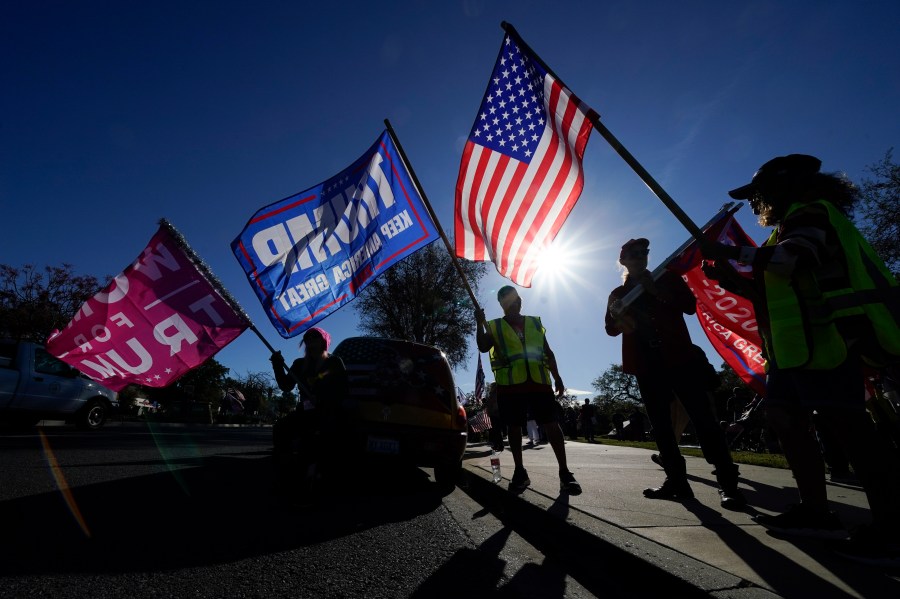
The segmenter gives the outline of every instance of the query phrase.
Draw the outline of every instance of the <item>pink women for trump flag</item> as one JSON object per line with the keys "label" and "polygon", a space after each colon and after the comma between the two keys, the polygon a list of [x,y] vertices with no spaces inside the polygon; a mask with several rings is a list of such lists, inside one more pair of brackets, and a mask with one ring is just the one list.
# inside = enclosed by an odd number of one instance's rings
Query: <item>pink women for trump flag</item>
{"label": "pink women for trump flag", "polygon": [[163,220],[160,227],[140,256],[100,292],[86,302],[63,331],[55,332],[47,342],[47,351],[116,392],[133,383],[153,387],[165,387],[218,352],[250,326],[248,319],[172,225]]}
{"label": "pink women for trump flag", "polygon": [[493,261],[501,275],[524,287],[530,286],[541,252],[548,248],[574,206],[583,188],[581,161],[592,127],[590,119],[593,112],[553,75],[522,41],[513,29],[509,27],[479,111],[463,152],[455,195],[455,249],[457,256],[476,261]]}

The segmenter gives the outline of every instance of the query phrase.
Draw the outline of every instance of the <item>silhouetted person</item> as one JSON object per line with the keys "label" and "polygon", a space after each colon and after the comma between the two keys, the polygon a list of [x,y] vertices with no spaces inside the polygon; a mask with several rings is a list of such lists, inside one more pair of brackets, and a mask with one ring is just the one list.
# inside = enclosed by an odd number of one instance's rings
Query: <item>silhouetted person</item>
{"label": "silhouetted person", "polygon": [[594,442],[594,420],[596,411],[596,407],[591,404],[589,399],[585,399],[580,411],[579,416],[582,427],[582,432],[587,441]]}
{"label": "silhouetted person", "polygon": [[331,437],[339,429],[339,410],[348,393],[348,382],[343,360],[327,352],[331,337],[321,328],[313,327],[304,332],[302,344],[306,346],[305,355],[295,360],[288,371],[281,352],[274,352],[271,357],[275,378],[280,389],[287,393],[298,387],[298,401],[294,410],[278,420],[273,426],[273,440],[277,482],[278,488],[296,491],[309,482],[308,478],[315,475],[315,470],[321,457],[322,432],[328,433]]}
{"label": "silhouetted person", "polygon": [[[655,282],[648,270],[649,240],[642,238],[629,240],[622,246],[618,262],[626,269],[624,284],[611,292],[605,318],[606,332],[612,336],[623,335],[623,372],[635,375],[652,428],[666,478],[661,487],[645,489],[644,496],[655,499],[686,499],[694,496],[687,479],[686,466],[675,438],[671,414],[671,403],[677,397],[685,407],[693,423],[706,461],[715,466],[722,506],[729,509],[738,509],[747,503],[738,486],[738,470],[732,461],[724,434],[714,415],[705,376],[709,364],[701,350],[693,345],[683,315],[696,312],[696,299],[680,276],[667,271]],[[628,307],[622,307],[621,300],[640,283],[644,290]]]}
{"label": "silhouetted person", "polygon": [[522,490],[531,483],[522,461],[522,430],[530,416],[541,425],[558,461],[561,491],[576,495],[581,493],[581,488],[567,466],[564,437],[558,422],[558,406],[551,384],[551,375],[559,397],[566,391],[557,366],[555,355],[550,348],[540,317],[521,315],[521,298],[512,286],[504,286],[498,292],[497,298],[504,312],[503,318],[486,321],[483,309],[476,310],[477,342],[480,352],[490,351],[491,366],[498,389],[498,400],[501,416],[509,428],[509,443],[516,467],[510,482],[510,489]]}
{"label": "silhouetted person", "polygon": [[[897,281],[847,217],[858,198],[856,188],[842,176],[820,173],[821,161],[813,156],[794,154],[768,160],[755,174],[750,183],[729,192],[734,199],[747,199],[762,225],[776,227],[762,247],[738,247],[708,241],[701,246],[704,256],[717,264],[704,267],[708,276],[719,279],[722,286],[752,299],[768,365],[766,388],[766,415],[776,431],[796,481],[801,503],[776,516],[759,515],[756,522],[783,534],[840,538],[846,534],[837,516],[828,509],[823,459],[815,438],[809,434],[811,409],[836,434],[867,494],[874,526],[857,531],[838,551],[849,558],[868,563],[900,563],[900,474],[896,460],[880,439],[866,410],[862,362],[886,364],[900,360],[900,292]],[[721,264],[732,259],[752,266],[752,280],[742,279]]]}

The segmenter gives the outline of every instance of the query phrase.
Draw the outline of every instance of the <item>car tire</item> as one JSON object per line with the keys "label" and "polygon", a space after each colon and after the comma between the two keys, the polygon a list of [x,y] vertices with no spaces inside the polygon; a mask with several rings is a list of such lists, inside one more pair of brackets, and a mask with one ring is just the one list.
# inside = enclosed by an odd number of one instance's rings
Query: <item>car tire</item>
{"label": "car tire", "polygon": [[438,465],[434,467],[434,473],[435,481],[442,493],[447,494],[453,491],[458,481],[462,468],[462,461],[458,462]]}
{"label": "car tire", "polygon": [[76,421],[78,428],[90,430],[95,430],[101,428],[106,422],[108,415],[108,407],[102,400],[94,399],[88,402],[78,415]]}

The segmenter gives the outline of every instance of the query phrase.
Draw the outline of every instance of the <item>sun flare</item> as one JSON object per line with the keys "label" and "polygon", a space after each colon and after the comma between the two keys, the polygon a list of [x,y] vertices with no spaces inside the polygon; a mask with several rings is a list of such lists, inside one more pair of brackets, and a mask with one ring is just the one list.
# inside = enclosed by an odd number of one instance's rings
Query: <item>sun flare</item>
{"label": "sun flare", "polygon": [[548,247],[541,252],[537,260],[538,264],[536,275],[541,279],[554,285],[571,283],[573,279],[577,277],[578,265],[581,258],[571,245],[563,240],[558,238]]}

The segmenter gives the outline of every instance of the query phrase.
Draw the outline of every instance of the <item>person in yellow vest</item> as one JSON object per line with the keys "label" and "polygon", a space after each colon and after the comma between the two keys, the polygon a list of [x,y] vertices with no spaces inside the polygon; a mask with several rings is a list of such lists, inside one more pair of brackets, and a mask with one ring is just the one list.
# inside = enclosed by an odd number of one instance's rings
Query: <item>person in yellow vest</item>
{"label": "person in yellow vest", "polygon": [[539,317],[521,315],[521,298],[512,286],[504,286],[498,291],[497,298],[504,312],[503,318],[486,321],[483,308],[475,311],[477,329],[476,338],[479,351],[490,352],[490,360],[498,392],[498,404],[502,421],[508,425],[508,440],[515,466],[509,486],[510,490],[524,490],[530,483],[522,458],[522,431],[529,417],[534,419],[542,426],[559,464],[560,491],[577,496],[582,490],[567,466],[564,437],[557,421],[558,407],[551,384],[551,375],[556,388],[556,395],[561,397],[565,390],[554,355],[546,339],[546,332]]}
{"label": "person in yellow vest", "polygon": [[[733,199],[747,199],[762,225],[776,227],[767,242],[759,248],[705,242],[700,246],[705,257],[718,263],[705,266],[706,274],[731,290],[753,299],[768,365],[766,408],[768,421],[776,431],[796,481],[801,502],[780,515],[757,515],[756,522],[784,534],[842,539],[834,544],[837,552],[856,561],[878,565],[900,565],[900,472],[895,453],[882,442],[865,410],[862,364],[883,365],[900,360],[900,286],[848,217],[858,197],[856,188],[844,177],[820,172],[821,161],[813,156],[794,154],[768,160],[755,174],[750,183],[728,192]],[[809,429],[812,410],[840,440],[866,492],[873,522],[847,537],[846,530],[827,504],[825,472],[821,451]],[[728,259],[753,266],[752,281],[738,278],[721,264]]]}

